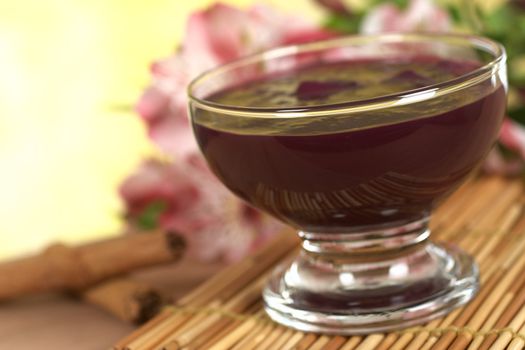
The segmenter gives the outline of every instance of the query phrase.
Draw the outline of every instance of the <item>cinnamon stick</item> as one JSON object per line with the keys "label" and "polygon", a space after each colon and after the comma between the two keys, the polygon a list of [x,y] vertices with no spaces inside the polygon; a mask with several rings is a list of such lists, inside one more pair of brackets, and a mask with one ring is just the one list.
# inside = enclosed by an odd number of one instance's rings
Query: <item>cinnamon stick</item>
{"label": "cinnamon stick", "polygon": [[[221,304],[231,299],[242,289],[249,285],[256,277],[269,270],[271,266],[288,254],[299,244],[297,236],[288,232],[283,232],[257,253],[247,257],[238,264],[230,266],[221,273],[211,278],[200,287],[196,289],[186,297],[178,301],[178,305],[198,307],[203,306],[218,299]],[[154,326],[143,329],[117,343],[114,349],[138,349],[151,348],[150,344],[157,344],[162,342],[191,318],[186,315],[170,313],[167,317],[165,313],[158,317],[161,321],[153,321]]]}
{"label": "cinnamon stick", "polygon": [[169,298],[154,288],[144,283],[125,277],[110,280],[97,285],[82,292],[80,296],[84,301],[97,306],[107,311],[122,321],[133,323],[139,325],[149,320],[157,314],[163,306],[170,302]]}
{"label": "cinnamon stick", "polygon": [[74,247],[58,244],[52,245],[41,254],[0,264],[0,301],[33,293],[56,291],[79,291],[109,278],[140,268],[170,262],[180,258],[185,248],[183,239],[178,235],[170,233],[153,232],[149,233],[124,235],[116,238]]}

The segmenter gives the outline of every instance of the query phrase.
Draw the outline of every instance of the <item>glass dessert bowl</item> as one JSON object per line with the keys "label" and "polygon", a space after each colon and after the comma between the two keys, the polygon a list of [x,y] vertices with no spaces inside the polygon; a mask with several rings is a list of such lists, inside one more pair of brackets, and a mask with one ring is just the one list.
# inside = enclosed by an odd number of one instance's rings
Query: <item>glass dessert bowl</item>
{"label": "glass dessert bowl", "polygon": [[430,242],[428,224],[433,209],[459,186],[482,161],[496,140],[505,111],[506,85],[505,52],[501,45],[481,37],[446,34],[387,34],[376,36],[355,36],[275,49],[235,61],[205,73],[193,81],[189,88],[191,118],[196,139],[212,170],[230,190],[249,203],[297,229],[302,240],[302,248],[298,255],[275,270],[263,292],[266,311],[276,322],[304,331],[338,334],[360,334],[409,327],[443,315],[471,300],[478,290],[478,271],[474,261],[457,247]]}

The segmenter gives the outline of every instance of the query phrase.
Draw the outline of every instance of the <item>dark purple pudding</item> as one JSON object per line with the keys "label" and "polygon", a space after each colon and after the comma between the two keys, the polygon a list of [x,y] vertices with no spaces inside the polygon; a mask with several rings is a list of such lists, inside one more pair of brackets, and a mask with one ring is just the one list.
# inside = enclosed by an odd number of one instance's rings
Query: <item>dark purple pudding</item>
{"label": "dark purple pudding", "polygon": [[214,172],[229,189],[248,202],[297,228],[311,232],[351,232],[373,225],[401,225],[428,216],[437,203],[454,190],[483,159],[496,139],[505,108],[505,91],[501,83],[488,80],[480,84],[430,99],[417,100],[418,91],[429,93],[425,87],[450,81],[479,67],[477,63],[443,60],[432,56],[400,59],[360,61],[312,66],[263,80],[248,82],[214,94],[206,99],[221,105],[251,108],[255,111],[292,107],[322,111],[324,105],[348,104],[374,98],[378,104],[385,96],[406,91],[413,94],[402,103],[332,115],[318,115],[303,117],[236,117],[197,108],[192,110],[194,131],[202,151]]}

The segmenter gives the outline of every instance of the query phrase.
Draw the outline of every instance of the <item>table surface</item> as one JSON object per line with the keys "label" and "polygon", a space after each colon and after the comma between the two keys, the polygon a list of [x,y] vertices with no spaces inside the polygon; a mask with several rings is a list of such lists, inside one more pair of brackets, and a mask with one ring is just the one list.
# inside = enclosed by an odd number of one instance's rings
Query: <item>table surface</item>
{"label": "table surface", "polygon": [[[106,349],[135,328],[131,325],[124,323],[102,310],[71,297],[55,294],[57,295],[43,295],[26,298],[6,303],[0,304],[0,349],[32,350],[36,349],[43,350],[95,350]],[[201,263],[186,259],[171,265],[153,268],[133,274],[132,278],[146,281],[177,298],[194,288],[223,267],[223,265],[215,263]]]}

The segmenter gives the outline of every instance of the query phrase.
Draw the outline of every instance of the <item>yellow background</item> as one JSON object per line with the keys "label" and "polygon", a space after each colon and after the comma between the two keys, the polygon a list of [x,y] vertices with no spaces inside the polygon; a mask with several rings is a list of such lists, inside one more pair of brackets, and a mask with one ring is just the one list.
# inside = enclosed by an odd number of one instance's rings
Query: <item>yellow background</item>
{"label": "yellow background", "polygon": [[[130,108],[149,81],[148,67],[151,60],[171,54],[182,34],[186,17],[190,12],[207,5],[212,1],[149,0],[18,0],[0,2],[0,259],[35,250],[54,240],[78,242],[118,233],[122,223],[119,217],[122,210],[117,191],[118,185],[137,165],[142,157],[154,151],[145,134],[143,126]],[[309,0],[267,1],[288,11],[314,17],[322,15]],[[251,1],[238,0],[225,2],[246,5]]]}

